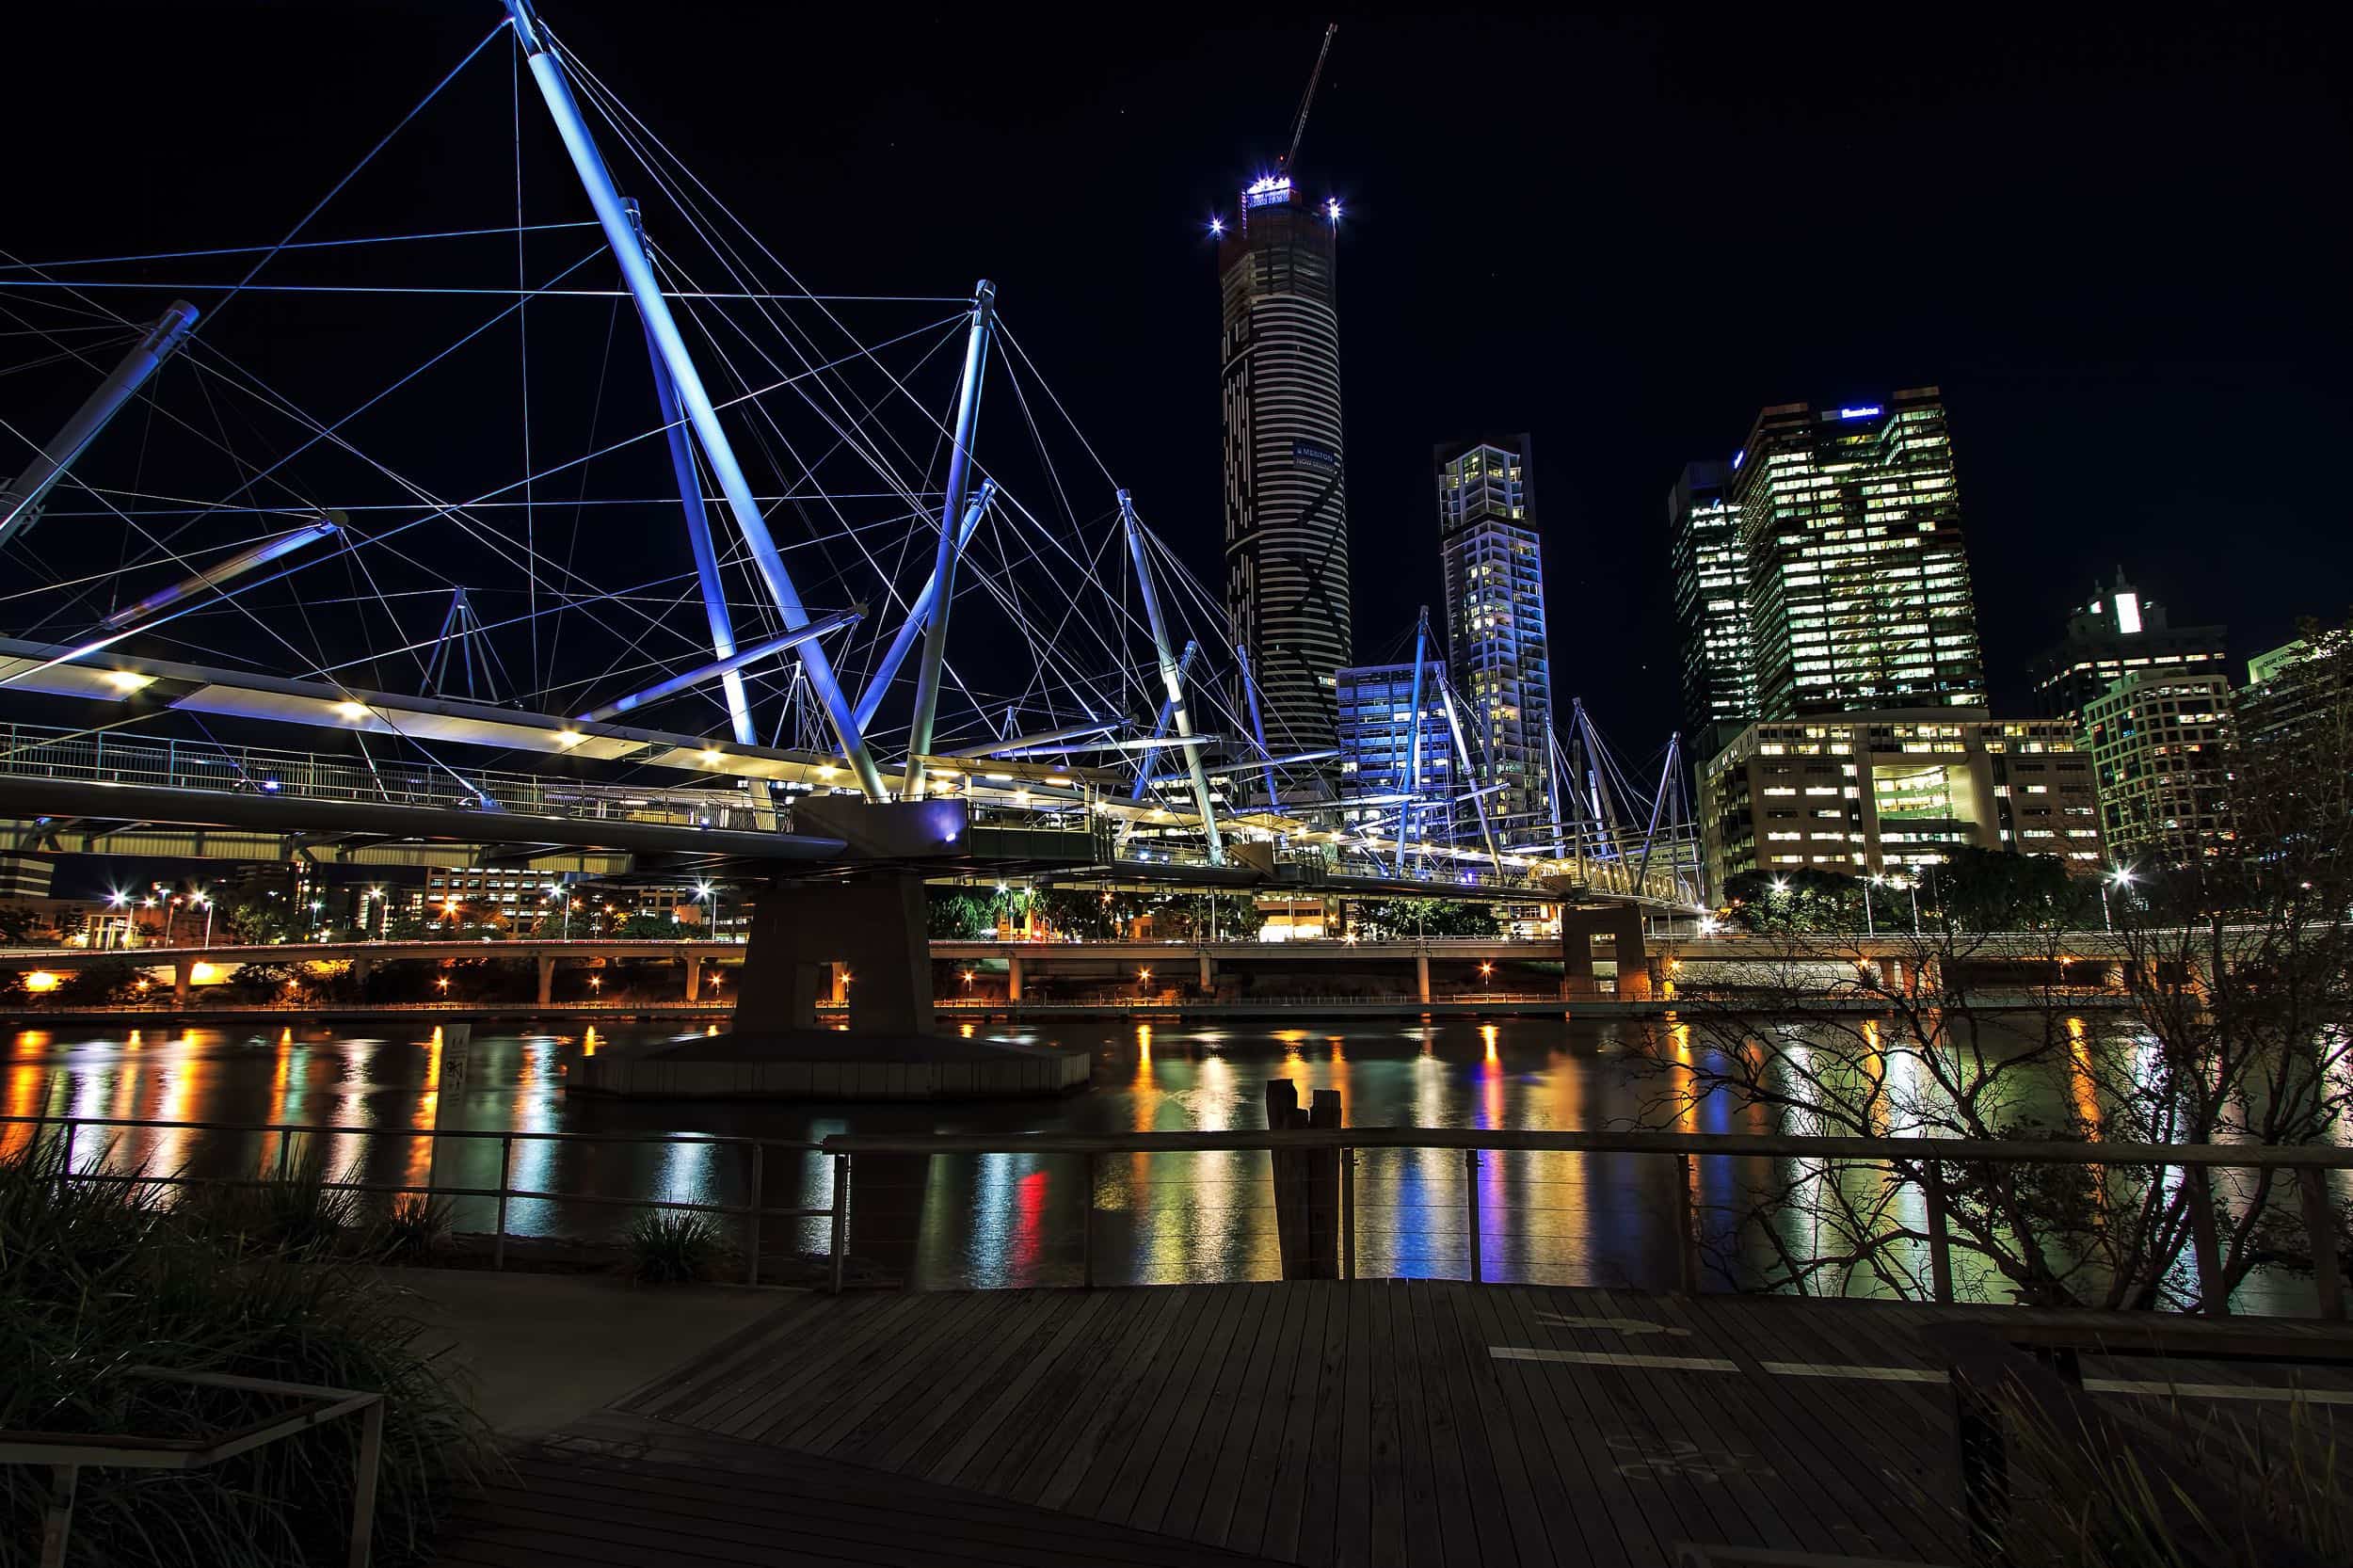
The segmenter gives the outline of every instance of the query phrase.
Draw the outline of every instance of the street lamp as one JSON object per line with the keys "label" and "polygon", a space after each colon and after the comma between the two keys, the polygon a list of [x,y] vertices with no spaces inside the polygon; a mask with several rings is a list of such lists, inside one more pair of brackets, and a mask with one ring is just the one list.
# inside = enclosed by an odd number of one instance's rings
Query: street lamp
{"label": "street lamp", "polygon": [[436,985],[438,990],[445,996],[450,987],[450,979],[446,976],[437,977]]}
{"label": "street lamp", "polygon": [[1875,936],[1875,925],[1871,889],[1885,886],[1885,877],[1881,874],[1873,874],[1866,880],[1865,894],[1866,936]]}
{"label": "street lamp", "polygon": [[201,905],[205,910],[205,923],[201,945],[209,949],[215,906],[215,902],[208,894],[199,891],[192,895],[192,903]]}
{"label": "street lamp", "polygon": [[968,999],[975,975],[975,971],[968,969],[961,971],[961,978],[965,994]]}
{"label": "street lamp", "polygon": [[714,884],[704,882],[696,886],[696,897],[707,904],[711,938],[716,940],[719,936],[719,920],[720,900]]}
{"label": "street lamp", "polygon": [[2119,868],[2113,870],[2101,879],[2101,895],[2103,909],[2104,930],[2112,934],[2113,928],[2108,893],[2111,885],[2120,890],[2130,888],[2135,880],[2133,872],[2127,868]]}

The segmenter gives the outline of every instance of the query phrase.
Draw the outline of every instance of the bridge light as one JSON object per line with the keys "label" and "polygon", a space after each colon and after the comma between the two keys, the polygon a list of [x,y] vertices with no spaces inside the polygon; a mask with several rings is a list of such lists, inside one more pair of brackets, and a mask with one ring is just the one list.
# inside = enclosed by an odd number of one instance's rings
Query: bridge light
{"label": "bridge light", "polygon": [[60,984],[59,976],[45,970],[33,970],[24,977],[24,987],[28,992],[44,993],[55,990]]}
{"label": "bridge light", "polygon": [[706,766],[713,766],[723,760],[723,754],[718,750],[712,748],[705,748],[699,754],[699,760]]}
{"label": "bridge light", "polygon": [[364,705],[355,701],[340,701],[333,705],[333,712],[340,717],[347,721],[359,721],[369,716],[369,709]]}
{"label": "bridge light", "polygon": [[585,737],[582,732],[571,729],[558,731],[555,738],[558,744],[567,748],[580,744],[584,741]]}
{"label": "bridge light", "polygon": [[112,670],[105,673],[104,680],[118,691],[126,695],[139,690],[154,682],[154,677],[129,670]]}

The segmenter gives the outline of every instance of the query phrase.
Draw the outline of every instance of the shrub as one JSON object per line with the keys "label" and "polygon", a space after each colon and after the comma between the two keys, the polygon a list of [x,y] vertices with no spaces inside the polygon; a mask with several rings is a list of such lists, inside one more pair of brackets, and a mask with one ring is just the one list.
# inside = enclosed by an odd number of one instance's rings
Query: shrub
{"label": "shrub", "polygon": [[388,1213],[376,1224],[371,1235],[370,1253],[387,1262],[423,1262],[440,1254],[449,1240],[454,1228],[454,1213],[450,1201],[408,1193],[396,1199]]}
{"label": "shrub", "polygon": [[[129,1377],[122,1368],[138,1364],[383,1392],[387,1401],[376,1516],[377,1560],[424,1555],[446,1489],[495,1463],[485,1427],[442,1380],[399,1295],[348,1267],[301,1262],[286,1252],[237,1252],[161,1207],[138,1182],[64,1182],[53,1144],[0,1158],[0,1429],[182,1436],[216,1432],[285,1411],[284,1398]],[[233,1562],[264,1568],[342,1559],[360,1428],[347,1418],[189,1472],[88,1468],[82,1472],[71,1544],[75,1563]],[[0,1568],[31,1563],[38,1549],[48,1475],[40,1465],[0,1465]]]}
{"label": "shrub", "polygon": [[709,1278],[726,1259],[728,1251],[717,1225],[708,1217],[697,1213],[656,1210],[644,1214],[632,1224],[629,1239],[631,1275],[642,1283],[678,1283]]}
{"label": "shrub", "polygon": [[[274,1173],[256,1184],[242,1186],[194,1186],[184,1189],[178,1212],[191,1227],[235,1250],[309,1258],[331,1253],[346,1242],[362,1237],[364,1195],[329,1182],[324,1146],[314,1142],[305,1143],[297,1156],[289,1139],[281,1143]],[[334,1180],[351,1182],[360,1179],[356,1165]]]}

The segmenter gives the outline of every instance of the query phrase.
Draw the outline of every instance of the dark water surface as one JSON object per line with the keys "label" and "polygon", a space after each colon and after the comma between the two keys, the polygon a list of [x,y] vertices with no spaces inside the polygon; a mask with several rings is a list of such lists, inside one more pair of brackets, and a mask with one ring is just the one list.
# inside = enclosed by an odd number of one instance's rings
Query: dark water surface
{"label": "dark water surface", "polygon": [[[1627,1047],[1649,1023],[1585,1020],[1365,1021],[1322,1029],[1090,1024],[1005,1032],[1094,1050],[1095,1087],[1060,1099],[955,1105],[734,1105],[622,1102],[565,1095],[566,1072],[587,1052],[675,1036],[675,1025],[518,1034],[486,1024],[460,1048],[425,1020],[390,1034],[228,1029],[19,1031],[0,1053],[0,1109],[7,1112],[336,1126],[328,1159],[377,1180],[496,1186],[499,1141],[403,1137],[422,1128],[659,1134],[694,1131],[811,1141],[837,1132],[1174,1131],[1262,1128],[1266,1080],[1340,1090],[1350,1125],[1572,1130],[1628,1125],[1663,1087],[1629,1071]],[[1368,1150],[1356,1155],[1357,1259],[1364,1273],[1467,1276],[1469,1184],[1476,1180],[1485,1277],[1657,1288],[1673,1285],[1676,1164],[1665,1157],[1485,1153],[1473,1172],[1460,1151]],[[858,1157],[853,1183],[855,1255],[927,1286],[1077,1283],[1085,1171],[1076,1156]],[[1096,1277],[1105,1283],[1273,1277],[1278,1272],[1265,1154],[1230,1153],[1099,1156],[1094,1193]],[[539,1192],[744,1203],[750,1162],[741,1148],[515,1140],[512,1185]],[[267,1162],[270,1146],[251,1134],[153,1130],[116,1133],[114,1159],[159,1173],[244,1174]],[[633,1211],[574,1201],[515,1199],[506,1223],[514,1234],[614,1238]],[[814,1155],[771,1150],[762,1187],[769,1206],[822,1208],[830,1198],[828,1162]],[[1729,1203],[1763,1163],[1713,1157],[1693,1162],[1698,1204]],[[1716,1104],[1673,1125],[1694,1131],[1771,1131],[1766,1113]],[[772,1221],[766,1242],[823,1250],[826,1223]],[[460,1199],[459,1228],[490,1229],[492,1202]],[[23,1130],[0,1125],[0,1150],[23,1142]]]}

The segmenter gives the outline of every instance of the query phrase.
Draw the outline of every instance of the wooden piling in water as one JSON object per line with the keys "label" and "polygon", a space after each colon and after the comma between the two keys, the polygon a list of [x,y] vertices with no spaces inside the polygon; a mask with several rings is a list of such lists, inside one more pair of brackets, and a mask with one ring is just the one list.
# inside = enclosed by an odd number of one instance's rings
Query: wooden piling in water
{"label": "wooden piling in water", "polygon": [[[1285,1280],[1340,1278],[1340,1152],[1335,1149],[1271,1151],[1271,1176],[1282,1271]],[[1309,1109],[1299,1106],[1296,1083],[1285,1078],[1267,1081],[1265,1098],[1268,1126],[1272,1131],[1310,1128],[1336,1129],[1342,1125],[1341,1096],[1337,1089],[1315,1091]]]}

